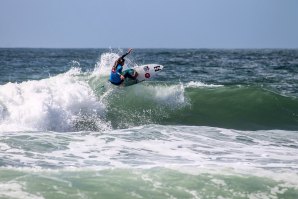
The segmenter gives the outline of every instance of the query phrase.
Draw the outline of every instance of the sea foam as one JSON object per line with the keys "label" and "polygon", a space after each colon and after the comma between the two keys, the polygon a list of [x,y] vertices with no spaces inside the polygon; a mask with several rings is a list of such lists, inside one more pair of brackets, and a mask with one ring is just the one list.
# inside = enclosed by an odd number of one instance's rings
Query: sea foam
{"label": "sea foam", "polygon": [[78,75],[82,74],[79,68],[73,68],[66,73],[45,79],[34,81],[28,81],[20,83],[8,83],[0,87],[0,117],[2,120],[0,124],[0,131],[36,130],[69,131],[74,129],[77,121],[83,116],[94,117],[94,116],[99,117],[103,114],[104,105],[96,100],[97,98],[87,82],[79,79]]}

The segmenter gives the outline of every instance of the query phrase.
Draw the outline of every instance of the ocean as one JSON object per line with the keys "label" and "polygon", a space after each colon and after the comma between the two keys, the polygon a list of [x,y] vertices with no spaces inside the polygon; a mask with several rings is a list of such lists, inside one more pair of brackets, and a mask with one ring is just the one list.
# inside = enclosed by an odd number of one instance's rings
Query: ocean
{"label": "ocean", "polygon": [[125,51],[121,49],[31,49],[1,48],[0,56],[0,198],[41,199],[79,198],[164,199],[214,199],[246,198],[253,199],[298,199],[298,50],[292,49],[136,49],[127,57],[126,68],[151,63],[162,64],[164,68],[155,79],[127,87],[117,87],[108,82],[109,71],[114,61]]}

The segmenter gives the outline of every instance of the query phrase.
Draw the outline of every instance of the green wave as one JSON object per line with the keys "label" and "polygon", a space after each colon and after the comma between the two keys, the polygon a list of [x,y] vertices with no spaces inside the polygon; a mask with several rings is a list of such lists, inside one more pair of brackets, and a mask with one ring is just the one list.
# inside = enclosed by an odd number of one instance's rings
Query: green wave
{"label": "green wave", "polygon": [[211,126],[244,130],[258,130],[273,129],[298,130],[298,99],[281,95],[258,87],[240,86],[204,87],[197,87],[193,88],[182,85],[173,85],[158,83],[156,84],[145,83],[125,88],[115,88],[106,98],[107,109],[106,120],[109,121],[114,128],[126,128],[132,126],[155,123],[156,124]]}
{"label": "green wave", "polygon": [[[260,88],[252,87],[222,87],[215,89],[189,89],[185,94],[191,99],[192,107],[188,110],[192,113],[189,119],[190,125],[193,121],[196,124],[229,128],[248,130],[273,129],[277,129],[298,130],[298,100],[294,98],[283,96]],[[183,117],[188,118],[184,111]],[[196,116],[196,120],[195,118],[191,116]]]}

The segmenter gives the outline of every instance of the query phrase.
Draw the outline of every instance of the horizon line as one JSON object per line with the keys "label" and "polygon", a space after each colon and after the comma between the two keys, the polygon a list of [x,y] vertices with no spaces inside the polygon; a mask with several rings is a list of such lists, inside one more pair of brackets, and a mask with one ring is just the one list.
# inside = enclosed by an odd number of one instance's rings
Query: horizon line
{"label": "horizon line", "polygon": [[1,47],[0,45],[0,49],[126,49],[130,48],[135,49],[170,49],[168,50],[174,49],[172,50],[179,49],[187,49],[192,50],[190,49],[197,50],[209,49],[212,50],[251,50],[267,50],[265,49],[272,50],[298,50],[298,47],[252,47],[113,47],[115,48],[109,47]]}

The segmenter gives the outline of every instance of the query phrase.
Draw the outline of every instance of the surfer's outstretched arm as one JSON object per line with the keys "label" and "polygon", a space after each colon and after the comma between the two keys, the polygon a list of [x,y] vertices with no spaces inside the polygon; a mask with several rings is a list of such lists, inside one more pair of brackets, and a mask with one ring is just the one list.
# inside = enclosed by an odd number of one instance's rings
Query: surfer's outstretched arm
{"label": "surfer's outstretched arm", "polygon": [[130,49],[132,48],[128,49],[127,53],[126,53],[120,57],[122,59],[126,56],[131,53],[132,49]]}

